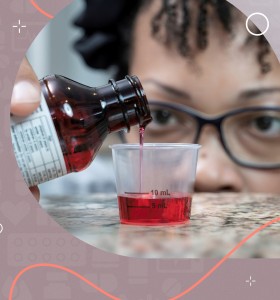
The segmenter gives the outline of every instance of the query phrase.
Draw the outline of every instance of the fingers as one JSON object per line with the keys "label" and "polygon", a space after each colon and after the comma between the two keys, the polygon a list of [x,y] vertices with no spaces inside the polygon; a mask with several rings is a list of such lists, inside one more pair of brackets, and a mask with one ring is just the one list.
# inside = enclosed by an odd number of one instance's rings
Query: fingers
{"label": "fingers", "polygon": [[36,198],[37,201],[39,201],[40,196],[40,192],[38,187],[36,186],[32,187],[30,187],[30,190],[35,198]]}
{"label": "fingers", "polygon": [[11,113],[15,115],[22,116],[27,115],[31,113],[39,106],[40,100],[40,93],[41,91],[39,82],[31,66],[25,57],[21,64],[18,72],[16,78],[11,101]]}
{"label": "fingers", "polygon": [[[26,116],[32,113],[39,106],[40,102],[40,98],[41,90],[39,82],[34,71],[26,58],[24,58],[21,64],[17,74],[11,100],[11,113],[18,116]],[[30,190],[36,199],[39,201],[40,193],[38,187],[31,187]]]}

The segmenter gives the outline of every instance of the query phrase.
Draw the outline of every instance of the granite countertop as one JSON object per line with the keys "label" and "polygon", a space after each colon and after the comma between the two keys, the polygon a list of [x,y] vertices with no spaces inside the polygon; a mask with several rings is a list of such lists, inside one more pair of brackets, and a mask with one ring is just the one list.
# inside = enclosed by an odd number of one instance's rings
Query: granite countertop
{"label": "granite countertop", "polygon": [[[197,194],[193,196],[191,220],[187,224],[172,226],[138,226],[119,224],[117,197],[113,194],[95,194],[85,197],[52,197],[41,199],[41,206],[58,223],[69,232],[81,240],[100,249],[121,255],[136,257],[155,258],[220,258],[225,255],[245,237],[260,226],[273,219],[280,216],[280,195],[244,194],[223,193],[225,194]],[[274,223],[263,230],[249,240],[230,256],[236,258],[280,258],[280,223]]]}

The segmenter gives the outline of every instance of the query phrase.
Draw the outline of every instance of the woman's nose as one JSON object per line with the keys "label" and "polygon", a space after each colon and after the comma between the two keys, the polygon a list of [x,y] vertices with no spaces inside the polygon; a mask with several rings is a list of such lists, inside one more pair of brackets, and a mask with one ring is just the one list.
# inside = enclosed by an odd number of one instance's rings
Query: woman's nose
{"label": "woman's nose", "polygon": [[199,142],[202,146],[199,154],[197,168],[195,187],[195,192],[220,192],[224,191],[231,192],[241,192],[243,187],[241,175],[239,171],[239,167],[230,159],[226,153],[219,139],[217,131],[211,126],[205,126],[202,131]]}

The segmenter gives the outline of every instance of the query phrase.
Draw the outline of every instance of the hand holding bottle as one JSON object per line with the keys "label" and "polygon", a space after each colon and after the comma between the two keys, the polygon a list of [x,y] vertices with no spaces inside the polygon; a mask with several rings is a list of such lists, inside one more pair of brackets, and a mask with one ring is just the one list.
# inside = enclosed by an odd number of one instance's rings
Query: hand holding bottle
{"label": "hand holding bottle", "polygon": [[110,80],[108,84],[98,87],[90,87],[60,75],[49,75],[40,80],[41,101],[38,109],[29,116],[19,117],[14,115],[11,119],[11,132],[15,155],[20,169],[28,186],[33,187],[45,182],[65,175],[69,173],[82,171],[90,165],[108,134],[122,130],[129,130],[131,126],[138,125],[144,127],[151,121],[151,117],[146,97],[139,79],[135,76],[127,76],[123,79],[118,81]]}
{"label": "hand holding bottle", "polygon": [[[11,114],[18,116],[26,116],[30,114],[35,110],[36,110],[40,103],[40,87],[39,82],[31,66],[26,58],[24,58],[21,64],[18,72],[16,77],[15,84],[13,90],[11,102]],[[36,187],[31,187],[30,189],[33,194],[38,201],[39,198],[39,189]]]}

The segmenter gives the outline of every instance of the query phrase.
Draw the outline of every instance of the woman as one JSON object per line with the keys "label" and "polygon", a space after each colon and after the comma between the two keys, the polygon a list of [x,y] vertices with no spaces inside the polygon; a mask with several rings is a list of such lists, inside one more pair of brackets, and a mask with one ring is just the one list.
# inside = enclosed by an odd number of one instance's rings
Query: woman
{"label": "woman", "polygon": [[[96,68],[105,68],[116,65],[116,80],[127,73],[139,76],[151,105],[153,120],[145,132],[145,142],[196,142],[202,145],[199,156],[195,188],[195,192],[219,192],[223,191],[280,193],[280,69],[278,61],[263,36],[257,37],[249,34],[245,26],[246,18],[236,9],[224,0],[128,1],[87,1],[87,8],[75,23],[85,29],[85,35],[76,45],[76,49],[82,54],[89,65]],[[138,132],[132,132],[125,138],[130,142],[138,141]]]}

